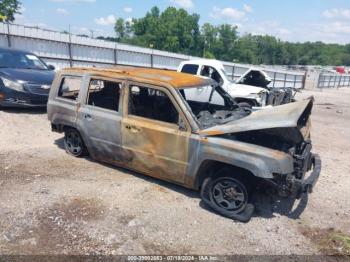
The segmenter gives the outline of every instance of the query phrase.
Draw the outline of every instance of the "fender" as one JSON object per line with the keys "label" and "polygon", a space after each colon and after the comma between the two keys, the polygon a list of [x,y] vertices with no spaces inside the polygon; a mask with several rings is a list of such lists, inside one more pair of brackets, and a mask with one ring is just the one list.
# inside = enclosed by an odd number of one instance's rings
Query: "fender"
{"label": "fender", "polygon": [[248,171],[257,177],[267,179],[272,179],[274,173],[283,174],[287,174],[292,173],[294,169],[293,164],[293,157],[286,153],[268,148],[246,143],[218,137],[206,137],[203,141],[198,144],[198,152],[190,155],[191,156],[198,156],[190,158],[189,174],[192,178],[191,181],[195,181],[202,164],[207,161],[213,161],[238,167]]}

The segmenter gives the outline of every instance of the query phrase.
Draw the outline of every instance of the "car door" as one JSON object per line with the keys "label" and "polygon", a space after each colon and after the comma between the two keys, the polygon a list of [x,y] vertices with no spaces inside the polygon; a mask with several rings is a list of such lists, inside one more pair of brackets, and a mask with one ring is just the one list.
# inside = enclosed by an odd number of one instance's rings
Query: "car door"
{"label": "car door", "polygon": [[90,153],[96,159],[106,162],[122,164],[123,160],[122,154],[121,133],[121,118],[122,120],[121,108],[122,90],[123,82],[119,80],[97,77],[90,77],[88,86],[86,98],[79,111],[79,125],[84,134],[87,146]]}
{"label": "car door", "polygon": [[126,89],[126,97],[124,107],[126,113],[123,118],[122,125],[123,146],[126,158],[126,165],[135,170],[149,175],[178,183],[183,185],[188,165],[188,152],[190,132],[190,128],[183,115],[171,94],[166,88],[135,83],[130,83]]}

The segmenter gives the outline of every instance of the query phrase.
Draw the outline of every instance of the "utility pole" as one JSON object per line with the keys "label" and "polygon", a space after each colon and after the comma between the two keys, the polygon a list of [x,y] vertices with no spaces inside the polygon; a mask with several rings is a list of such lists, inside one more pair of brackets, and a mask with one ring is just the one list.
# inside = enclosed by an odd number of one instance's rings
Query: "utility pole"
{"label": "utility pole", "polygon": [[94,31],[95,30],[91,29],[90,28],[91,38],[94,38]]}
{"label": "utility pole", "polygon": [[68,47],[69,55],[69,59],[70,67],[73,67],[73,63],[72,50],[71,35],[71,27],[69,23],[69,40]]}

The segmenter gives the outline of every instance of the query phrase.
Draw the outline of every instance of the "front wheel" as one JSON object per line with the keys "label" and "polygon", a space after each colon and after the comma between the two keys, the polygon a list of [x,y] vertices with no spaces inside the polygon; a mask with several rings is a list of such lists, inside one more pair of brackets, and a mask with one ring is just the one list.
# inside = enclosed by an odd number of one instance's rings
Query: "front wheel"
{"label": "front wheel", "polygon": [[219,177],[213,181],[209,190],[209,197],[211,202],[215,204],[218,208],[222,209],[228,212],[237,214],[244,210],[248,202],[248,195],[247,190],[243,183],[234,178],[230,177]]}
{"label": "front wheel", "polygon": [[240,176],[230,176],[230,171],[228,174],[227,170],[221,170],[213,177],[208,177],[203,181],[200,194],[202,199],[204,203],[217,212],[222,215],[229,218],[243,222],[248,222],[252,216],[254,211],[254,205],[248,202],[249,200],[249,191],[248,189],[249,183],[243,182],[247,179],[240,179]]}
{"label": "front wheel", "polygon": [[81,157],[87,155],[87,151],[83,141],[80,134],[77,130],[73,129],[68,129],[70,130],[65,131],[64,141],[64,145],[67,153],[68,153],[76,157]]}

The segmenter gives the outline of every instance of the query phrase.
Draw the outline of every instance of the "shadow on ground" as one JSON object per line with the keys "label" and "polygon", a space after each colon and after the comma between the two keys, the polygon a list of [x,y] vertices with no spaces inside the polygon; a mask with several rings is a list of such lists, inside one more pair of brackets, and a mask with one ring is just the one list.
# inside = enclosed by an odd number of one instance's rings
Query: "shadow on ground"
{"label": "shadow on ground", "polygon": [[[280,197],[276,194],[271,194],[267,186],[264,190],[259,190],[261,191],[253,195],[252,200],[255,205],[255,211],[252,217],[259,217],[268,219],[273,218],[278,214],[293,219],[298,219],[305,209],[307,205],[308,201],[308,195],[303,193],[302,198],[298,200],[291,198],[284,198]],[[179,193],[191,198],[200,198],[199,192],[182,187],[169,182],[164,181],[144,175],[120,167],[112,166],[114,165],[98,162],[96,162],[90,158],[86,156],[86,160],[105,166],[105,167],[114,169],[120,172],[126,173],[146,181],[153,184],[164,187],[168,189]],[[55,145],[60,149],[64,150],[64,142],[63,138],[55,140]],[[202,201],[201,201],[199,206],[212,213],[217,214],[216,212],[212,210]]]}
{"label": "shadow on ground", "polygon": [[292,219],[299,219],[301,214],[302,214],[306,207],[308,202],[308,194],[303,194],[300,199],[290,198],[283,198],[278,196],[277,194],[275,195],[264,193],[258,193],[253,197],[255,204],[255,210],[254,217],[272,218],[276,216],[276,214],[282,215]]}

